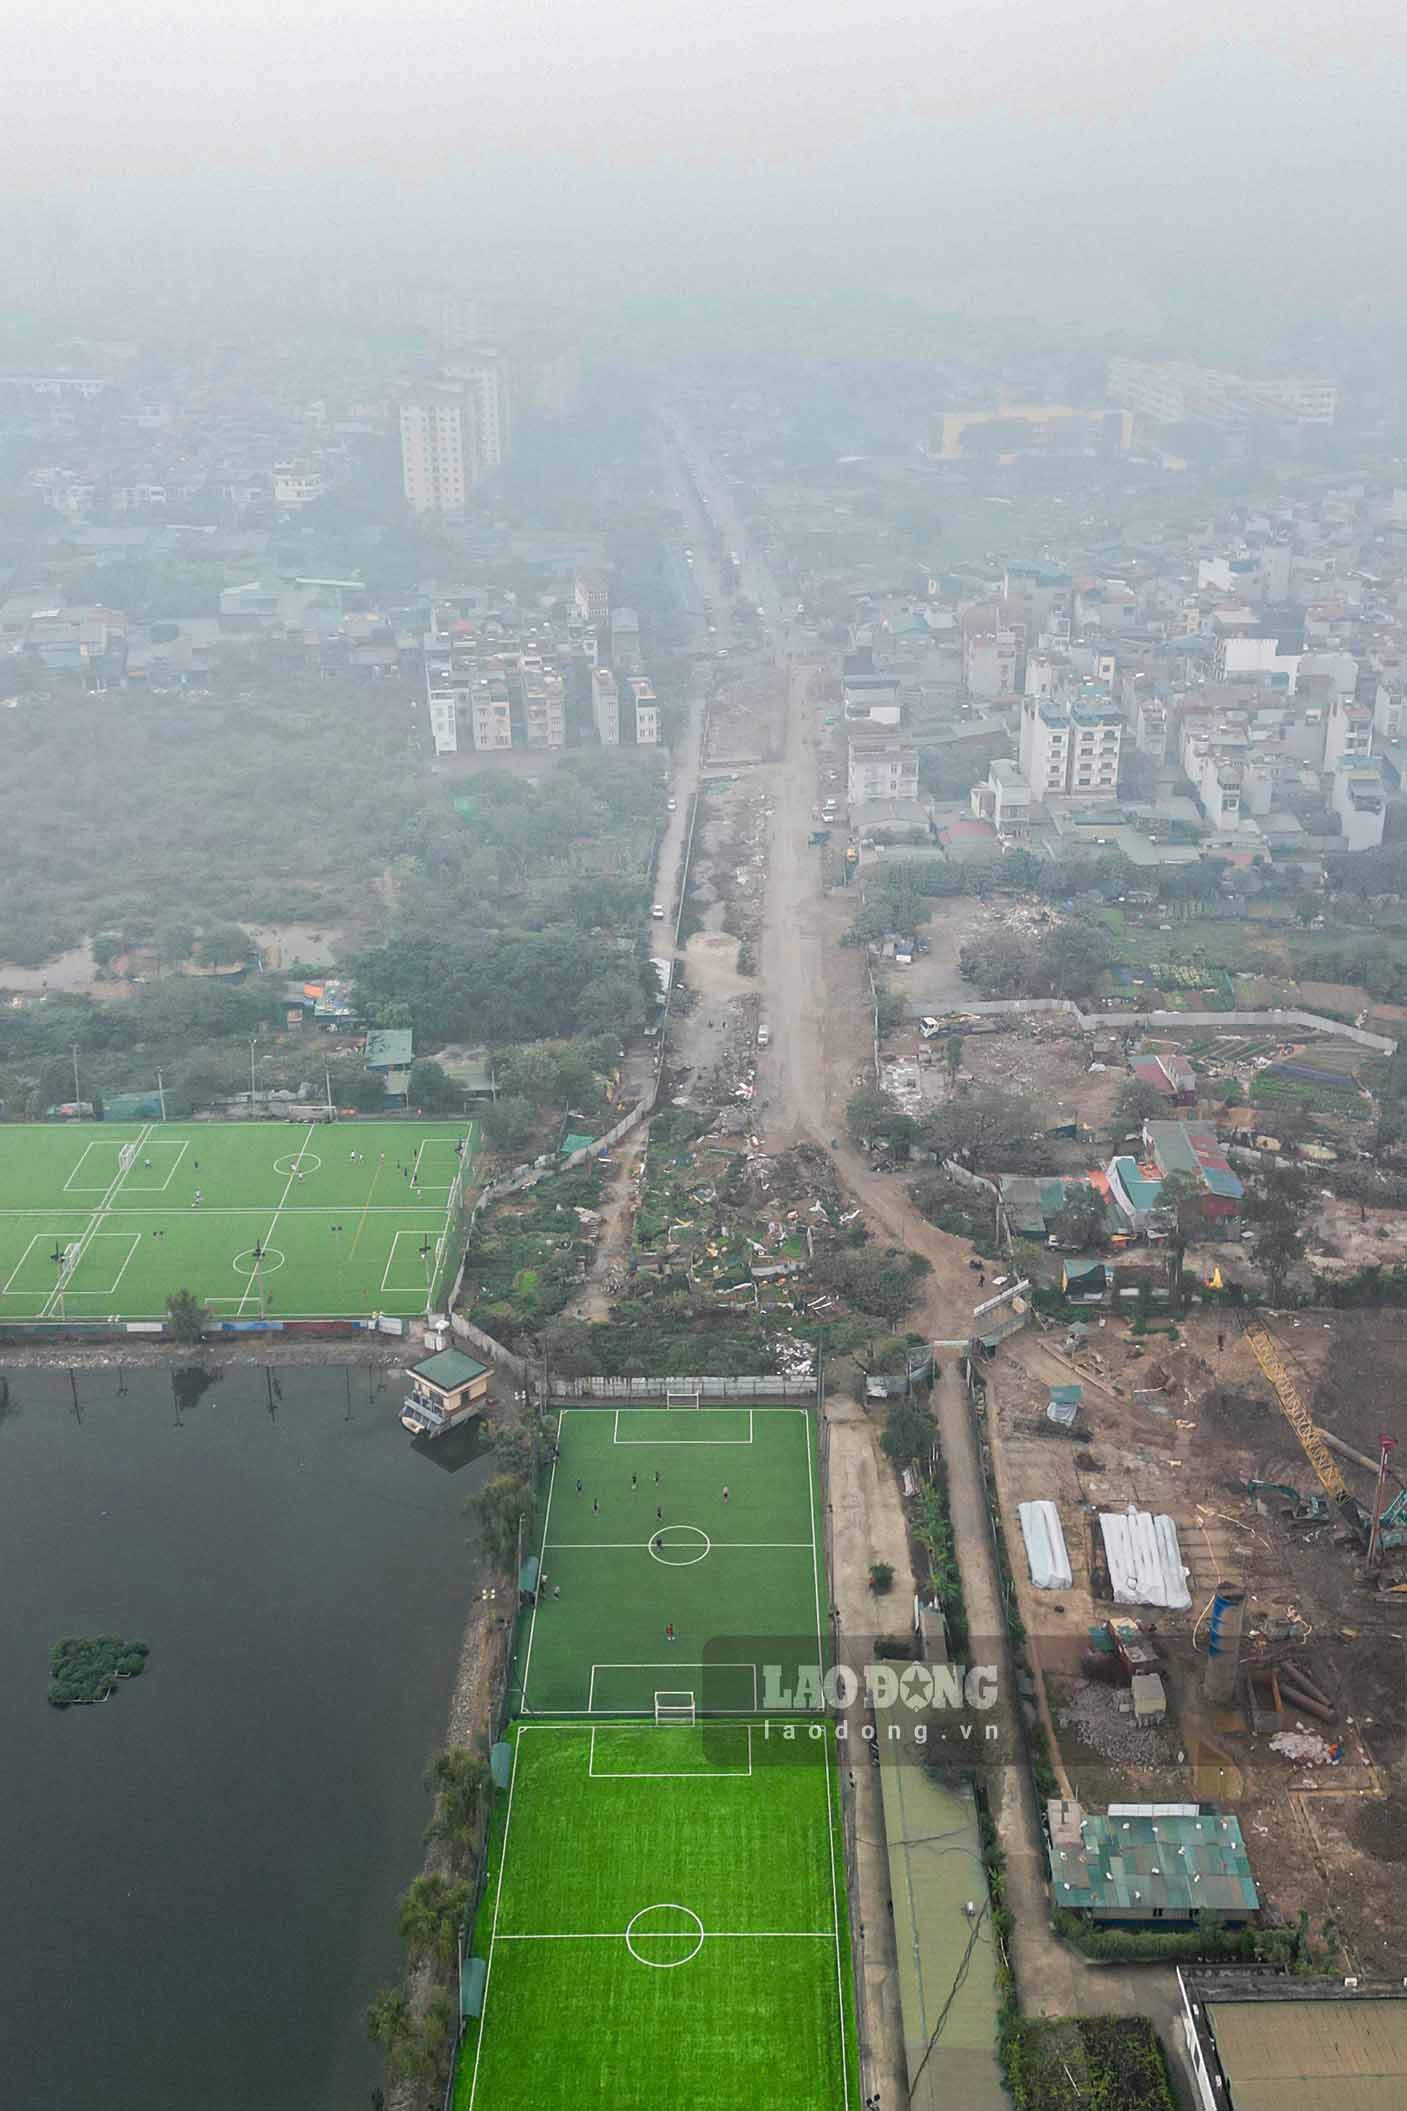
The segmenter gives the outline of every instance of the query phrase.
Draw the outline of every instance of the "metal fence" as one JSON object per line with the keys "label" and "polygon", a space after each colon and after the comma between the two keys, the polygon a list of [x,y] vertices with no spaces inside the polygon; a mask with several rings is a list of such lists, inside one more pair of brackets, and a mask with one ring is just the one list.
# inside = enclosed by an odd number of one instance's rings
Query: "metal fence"
{"label": "metal fence", "polygon": [[772,1400],[814,1403],[819,1399],[819,1380],[813,1377],[796,1379],[774,1376],[706,1377],[606,1377],[558,1378],[548,1372],[547,1393],[550,1400],[645,1401],[663,1403],[668,1388],[690,1386],[698,1389],[702,1402],[723,1401],[757,1402]]}

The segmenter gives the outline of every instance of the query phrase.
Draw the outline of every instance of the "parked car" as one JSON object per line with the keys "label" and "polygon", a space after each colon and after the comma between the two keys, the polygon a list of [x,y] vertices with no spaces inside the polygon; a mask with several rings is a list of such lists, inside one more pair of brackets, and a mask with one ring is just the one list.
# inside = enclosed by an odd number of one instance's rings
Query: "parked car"
{"label": "parked car", "polygon": [[651,919],[657,921],[664,921],[666,918],[666,911],[664,906],[659,903],[655,903],[651,909]]}
{"label": "parked car", "polygon": [[673,814],[677,809],[677,800],[673,797],[667,798],[667,811]]}

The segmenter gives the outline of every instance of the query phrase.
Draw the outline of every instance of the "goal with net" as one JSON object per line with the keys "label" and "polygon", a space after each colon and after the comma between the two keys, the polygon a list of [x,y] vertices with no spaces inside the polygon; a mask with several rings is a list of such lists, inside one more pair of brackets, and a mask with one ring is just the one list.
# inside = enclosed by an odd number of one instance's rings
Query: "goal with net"
{"label": "goal with net", "polygon": [[119,1170],[124,1173],[132,1169],[136,1162],[136,1144],[128,1143],[121,1147],[119,1153]]}
{"label": "goal with net", "polygon": [[693,1692],[668,1692],[656,1692],[654,1697],[655,1719],[656,1726],[695,1725],[697,1709]]}
{"label": "goal with net", "polygon": [[702,1387],[696,1383],[679,1383],[667,1381],[665,1390],[666,1408],[698,1409],[701,1405]]}

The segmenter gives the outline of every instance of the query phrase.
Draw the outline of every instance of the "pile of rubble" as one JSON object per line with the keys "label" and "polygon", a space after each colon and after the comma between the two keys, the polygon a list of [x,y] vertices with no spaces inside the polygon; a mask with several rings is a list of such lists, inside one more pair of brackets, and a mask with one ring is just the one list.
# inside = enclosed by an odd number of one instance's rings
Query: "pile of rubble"
{"label": "pile of rubble", "polygon": [[1072,1731],[1081,1741],[1106,1759],[1123,1766],[1168,1764],[1173,1757],[1167,1740],[1156,1728],[1135,1726],[1128,1689],[1081,1679],[1074,1688],[1067,1702],[1055,1712],[1058,1727]]}

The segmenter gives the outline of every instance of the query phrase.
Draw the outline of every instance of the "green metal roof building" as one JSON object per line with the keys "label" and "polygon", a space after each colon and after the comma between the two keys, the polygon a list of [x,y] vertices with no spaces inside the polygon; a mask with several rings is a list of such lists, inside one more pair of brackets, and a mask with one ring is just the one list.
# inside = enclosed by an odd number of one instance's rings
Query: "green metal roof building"
{"label": "green metal roof building", "polygon": [[1221,1914],[1229,1924],[1247,1921],[1260,1908],[1238,1819],[1205,1811],[1139,1815],[1139,1806],[1119,1807],[1104,1815],[1084,1813],[1079,1804],[1055,1799],[1047,1807],[1050,1838],[1048,1849],[1054,1905],[1101,1923],[1190,1922],[1203,1911]]}

